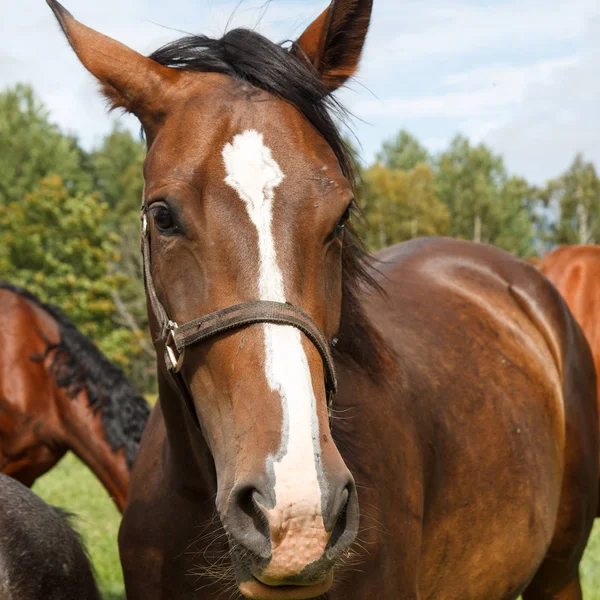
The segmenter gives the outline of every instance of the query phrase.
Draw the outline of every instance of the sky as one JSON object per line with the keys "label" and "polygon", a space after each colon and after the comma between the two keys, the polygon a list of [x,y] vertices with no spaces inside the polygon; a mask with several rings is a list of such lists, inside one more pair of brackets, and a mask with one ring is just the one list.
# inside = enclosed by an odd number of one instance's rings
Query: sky
{"label": "sky", "polygon": [[[457,132],[502,154],[510,172],[540,184],[566,170],[577,151],[600,167],[600,0],[374,0],[373,18],[360,69],[354,81],[338,95],[354,116],[353,129],[360,143],[363,160],[371,162],[384,141],[405,127],[433,152],[442,151]],[[50,111],[51,119],[67,132],[77,135],[87,150],[99,144],[116,120],[137,133],[139,125],[130,115],[107,114],[93,77],[81,66],[67,44],[45,0],[0,0],[5,5],[0,26],[0,89],[22,82],[30,83]],[[276,42],[296,38],[327,5],[327,0],[212,0],[64,0],[64,4],[77,19],[145,54],[186,32],[217,36],[236,26],[253,27]]]}

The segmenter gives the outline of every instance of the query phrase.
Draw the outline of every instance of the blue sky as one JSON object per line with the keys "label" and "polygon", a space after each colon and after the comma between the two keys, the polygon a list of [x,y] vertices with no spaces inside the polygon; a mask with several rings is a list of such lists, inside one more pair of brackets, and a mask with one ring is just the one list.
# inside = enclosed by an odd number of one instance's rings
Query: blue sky
{"label": "blue sky", "polygon": [[[355,115],[354,128],[362,147],[365,160],[372,160],[382,141],[406,127],[434,152],[444,148],[455,133],[461,132],[476,141],[482,141],[503,154],[510,171],[539,183],[564,171],[578,150],[600,167],[600,2],[596,0],[374,0],[373,21],[358,79],[339,96]],[[44,0],[18,0],[0,22],[0,88],[22,81],[31,82],[51,111],[52,119],[67,131],[77,134],[87,148],[97,144],[117,119],[136,131],[138,125],[132,117],[107,116],[92,77],[81,67],[66,44]],[[146,54],[180,34],[172,29],[221,35],[239,1],[219,0],[63,0],[66,7],[82,22]],[[273,0],[264,11],[264,0],[247,0],[240,5],[228,26],[251,26],[277,41],[296,37],[327,4],[326,0]]]}

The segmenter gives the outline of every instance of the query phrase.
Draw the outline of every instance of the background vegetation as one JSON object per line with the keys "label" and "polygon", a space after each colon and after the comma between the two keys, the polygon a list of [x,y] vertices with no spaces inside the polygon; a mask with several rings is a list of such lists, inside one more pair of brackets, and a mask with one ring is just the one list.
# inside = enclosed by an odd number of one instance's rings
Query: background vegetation
{"label": "background vegetation", "polygon": [[[141,169],[145,152],[143,143],[118,126],[90,153],[50,122],[48,112],[29,86],[19,85],[0,94],[0,278],[25,286],[45,300],[60,305],[85,333],[91,336],[108,356],[122,366],[141,392],[154,391],[154,352],[148,336],[139,248],[139,208],[143,186]],[[432,155],[410,133],[403,131],[384,143],[373,165],[361,165],[358,201],[365,217],[360,226],[370,250],[424,235],[446,235],[492,244],[522,257],[540,255],[557,244],[600,243],[600,181],[594,165],[578,154],[559,177],[539,187],[507,172],[503,158],[481,143],[476,145],[458,134],[440,154]],[[79,514],[78,525],[86,540],[107,600],[124,599],[116,539],[120,517],[101,486],[76,458],[69,456],[36,483],[35,491],[48,501]],[[596,525],[582,568],[586,600],[600,600],[600,523]]]}

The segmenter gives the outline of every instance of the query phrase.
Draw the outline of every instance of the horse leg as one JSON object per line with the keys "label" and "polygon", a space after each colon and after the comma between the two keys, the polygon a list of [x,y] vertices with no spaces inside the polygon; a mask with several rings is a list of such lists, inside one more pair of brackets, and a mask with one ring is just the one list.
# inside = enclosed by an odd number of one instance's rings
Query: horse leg
{"label": "horse leg", "polygon": [[544,587],[543,582],[537,582],[537,576],[523,594],[523,600],[583,600],[582,592],[579,575],[578,573],[560,589],[549,589]]}

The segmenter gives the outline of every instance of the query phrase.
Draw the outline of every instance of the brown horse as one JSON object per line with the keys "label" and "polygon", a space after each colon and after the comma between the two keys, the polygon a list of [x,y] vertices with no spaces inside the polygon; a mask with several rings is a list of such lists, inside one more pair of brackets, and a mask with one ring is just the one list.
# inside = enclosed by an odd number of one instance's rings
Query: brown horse
{"label": "brown horse", "polygon": [[142,236],[149,315],[159,357],[159,403],[150,416],[133,472],[131,490],[119,537],[128,599],[214,599],[229,591],[258,599],[372,599],[463,598],[563,600],[581,598],[578,567],[596,511],[599,447],[594,367],[586,341],[558,292],[531,266],[489,246],[445,239],[416,240],[381,252],[373,265],[352,232],[353,180],[349,156],[331,117],[332,92],[356,71],[370,19],[371,0],[335,0],[293,45],[278,46],[252,31],[236,28],[219,40],[196,35],[168,45],[147,58],[79,23],[54,0],[48,0],[69,42],[85,67],[98,78],[112,103],[135,113],[141,121],[147,138]]}
{"label": "brown horse", "polygon": [[[538,267],[550,280],[558,288],[581,327],[589,343],[593,355],[597,373],[600,373],[600,246],[583,245],[579,246],[564,246],[545,256]],[[600,403],[600,378],[598,378],[598,399]],[[597,514],[600,516],[600,503]]]}
{"label": "brown horse", "polygon": [[136,394],[121,370],[109,361],[68,319],[57,307],[43,303],[23,289],[0,283],[0,310],[3,326],[0,330],[0,471],[28,486],[54,466],[68,450],[73,451],[92,471],[102,483],[120,510],[124,510],[130,477],[130,470],[150,411],[143,397]]}

